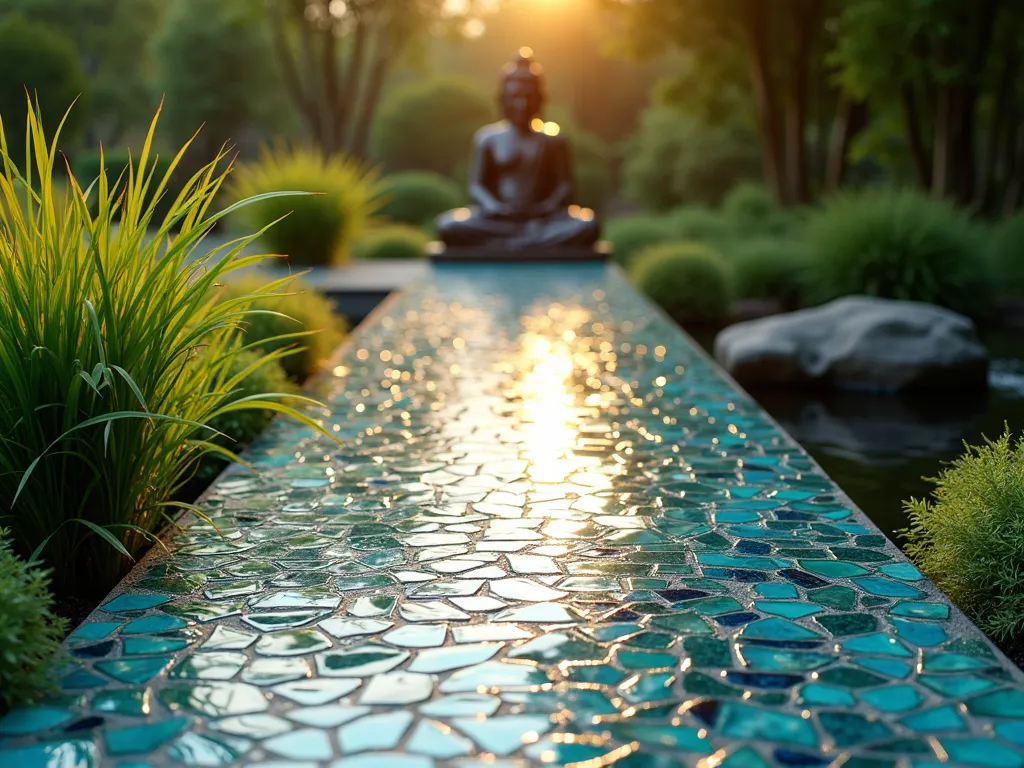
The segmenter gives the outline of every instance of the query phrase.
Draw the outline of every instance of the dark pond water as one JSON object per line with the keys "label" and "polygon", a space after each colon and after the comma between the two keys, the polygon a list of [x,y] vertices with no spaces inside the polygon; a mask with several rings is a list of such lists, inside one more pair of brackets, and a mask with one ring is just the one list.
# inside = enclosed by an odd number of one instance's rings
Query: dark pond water
{"label": "dark pond water", "polygon": [[[1001,331],[984,336],[992,358],[988,395],[979,397],[943,396],[901,398],[855,394],[795,392],[777,389],[750,392],[768,412],[820,463],[823,468],[896,544],[902,545],[895,532],[906,525],[903,500],[926,497],[933,486],[922,478],[935,476],[945,464],[963,453],[963,443],[979,444],[984,436],[999,437],[1006,423],[1016,435],[1024,434],[1024,332]],[[713,342],[713,335],[697,334],[698,341],[708,350]]]}

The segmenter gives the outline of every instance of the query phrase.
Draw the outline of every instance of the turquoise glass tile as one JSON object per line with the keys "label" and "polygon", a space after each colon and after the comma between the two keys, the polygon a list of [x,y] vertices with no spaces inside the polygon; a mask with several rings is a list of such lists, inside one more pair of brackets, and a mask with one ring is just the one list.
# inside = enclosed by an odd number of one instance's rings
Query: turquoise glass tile
{"label": "turquoise glass tile", "polygon": [[924,647],[930,647],[940,645],[948,639],[946,631],[942,626],[931,623],[919,622],[893,617],[890,621],[898,636],[917,646]]}
{"label": "turquoise glass tile", "polygon": [[939,603],[917,602],[909,601],[897,603],[890,611],[893,615],[903,616],[915,618],[937,620],[944,620],[949,618],[950,613],[949,606],[944,604]]}
{"label": "turquoise glass tile", "polygon": [[916,708],[923,700],[923,696],[917,689],[910,685],[893,685],[859,692],[858,696],[864,701],[879,711],[887,713],[901,713]]}
{"label": "turquoise glass tile", "polygon": [[853,707],[856,703],[855,698],[848,690],[834,686],[817,683],[809,683],[800,690],[800,702],[810,706],[822,706]]}
{"label": "turquoise glass tile", "polygon": [[951,761],[962,762],[966,764],[988,768],[1018,768],[1024,764],[1024,759],[1019,752],[988,739],[978,738],[940,738],[939,743]]}
{"label": "turquoise glass tile", "polygon": [[956,705],[945,705],[904,717],[899,721],[904,727],[919,733],[935,733],[949,731],[962,731],[967,729],[967,725],[959,713]]}
{"label": "turquoise glass tile", "polygon": [[123,622],[113,622],[100,621],[96,622],[88,622],[84,623],[77,628],[68,636],[68,640],[72,642],[77,641],[95,641],[103,639],[109,636],[121,626]]}
{"label": "turquoise glass tile", "polygon": [[107,751],[112,755],[120,755],[144,753],[151,752],[175,736],[181,733],[189,724],[189,719],[184,717],[177,717],[159,722],[141,725],[108,729],[103,733]]}
{"label": "turquoise glass tile", "polygon": [[36,733],[48,730],[66,723],[74,718],[74,712],[54,707],[40,706],[15,709],[0,719],[0,736],[17,736]]}
{"label": "turquoise glass tile", "polygon": [[774,583],[765,583],[756,585],[755,590],[757,594],[764,598],[782,600],[799,599],[799,594],[796,588],[792,584]]}
{"label": "turquoise glass tile", "polygon": [[818,606],[812,605],[805,603],[763,600],[759,600],[754,602],[754,608],[761,612],[792,619],[797,619],[820,612],[822,609]]}
{"label": "turquoise glass tile", "polygon": [[910,657],[915,654],[898,640],[883,633],[873,633],[868,635],[845,640],[841,645],[842,649],[849,652],[904,657]]}
{"label": "turquoise glass tile", "polygon": [[121,613],[147,610],[164,604],[172,600],[169,596],[158,594],[122,594],[101,605],[102,610],[112,613]]}
{"label": "turquoise glass tile", "polygon": [[180,629],[187,626],[187,622],[179,618],[165,615],[153,615],[132,620],[122,628],[121,635],[134,635],[165,632]]}
{"label": "turquoise glass tile", "polygon": [[881,674],[894,679],[901,680],[905,678],[910,674],[911,666],[909,663],[892,658],[868,658],[855,658],[854,663],[861,667]]}
{"label": "turquoise glass tile", "polygon": [[872,576],[853,579],[854,583],[866,592],[878,596],[892,598],[917,598],[923,596],[922,591],[908,585],[882,577]]}

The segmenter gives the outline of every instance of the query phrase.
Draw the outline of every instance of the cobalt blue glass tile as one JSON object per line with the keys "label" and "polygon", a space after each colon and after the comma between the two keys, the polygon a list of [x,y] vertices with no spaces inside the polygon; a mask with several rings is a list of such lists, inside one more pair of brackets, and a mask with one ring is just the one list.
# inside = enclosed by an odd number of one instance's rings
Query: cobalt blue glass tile
{"label": "cobalt blue glass tile", "polygon": [[830,761],[825,757],[789,749],[777,748],[772,753],[776,762],[782,765],[800,768],[828,765]]}
{"label": "cobalt blue glass tile", "polygon": [[727,627],[738,627],[760,618],[759,614],[748,612],[737,613],[714,617],[715,621],[722,626]]}
{"label": "cobalt blue glass tile", "polygon": [[829,582],[804,571],[793,569],[785,569],[779,571],[779,575],[797,585],[808,589],[828,586]]}

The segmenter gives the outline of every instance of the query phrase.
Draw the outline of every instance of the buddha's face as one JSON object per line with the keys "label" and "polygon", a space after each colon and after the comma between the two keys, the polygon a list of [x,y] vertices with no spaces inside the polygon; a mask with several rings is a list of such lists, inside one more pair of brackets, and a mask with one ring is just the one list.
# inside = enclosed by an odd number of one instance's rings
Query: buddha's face
{"label": "buddha's face", "polygon": [[528,129],[533,118],[538,116],[541,105],[540,93],[535,82],[527,80],[513,78],[506,81],[502,95],[502,106],[505,118],[518,129],[524,131]]}

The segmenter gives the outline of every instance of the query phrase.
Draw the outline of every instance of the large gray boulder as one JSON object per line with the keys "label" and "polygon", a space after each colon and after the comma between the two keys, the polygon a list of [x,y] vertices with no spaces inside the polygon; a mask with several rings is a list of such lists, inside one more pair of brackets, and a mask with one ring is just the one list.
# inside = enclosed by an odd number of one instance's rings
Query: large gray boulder
{"label": "large gray boulder", "polygon": [[811,385],[884,392],[929,389],[981,389],[987,385],[988,356],[971,320],[951,311],[922,303],[854,296],[842,298],[822,306],[732,325],[717,335],[713,354],[720,364],[742,385]]}

